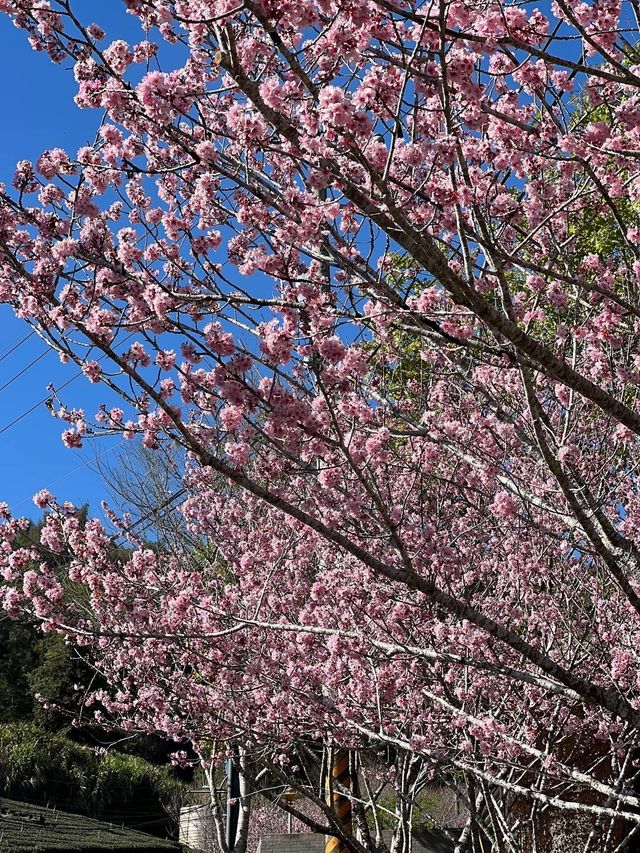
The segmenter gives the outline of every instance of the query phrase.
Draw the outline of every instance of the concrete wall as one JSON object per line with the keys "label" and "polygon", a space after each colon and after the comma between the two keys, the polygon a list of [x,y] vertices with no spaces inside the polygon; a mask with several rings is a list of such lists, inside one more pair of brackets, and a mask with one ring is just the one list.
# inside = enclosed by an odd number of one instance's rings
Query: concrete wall
{"label": "concrete wall", "polygon": [[180,808],[179,831],[179,841],[190,848],[207,853],[214,850],[215,830],[210,805],[197,805]]}

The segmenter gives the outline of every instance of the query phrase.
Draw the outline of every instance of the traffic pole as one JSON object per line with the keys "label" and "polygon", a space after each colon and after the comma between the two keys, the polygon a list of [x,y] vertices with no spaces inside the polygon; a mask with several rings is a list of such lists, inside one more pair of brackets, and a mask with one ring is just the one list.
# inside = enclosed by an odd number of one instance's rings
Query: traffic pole
{"label": "traffic pole", "polygon": [[[334,814],[337,818],[345,834],[350,834],[352,830],[352,810],[350,798],[344,795],[341,790],[336,790],[335,783],[339,784],[341,788],[351,790],[351,782],[349,766],[349,751],[344,749],[334,749],[332,753],[332,760],[330,771],[331,779],[327,776],[327,802],[332,808]],[[325,853],[348,853],[348,848],[342,840],[334,836],[326,836]]]}

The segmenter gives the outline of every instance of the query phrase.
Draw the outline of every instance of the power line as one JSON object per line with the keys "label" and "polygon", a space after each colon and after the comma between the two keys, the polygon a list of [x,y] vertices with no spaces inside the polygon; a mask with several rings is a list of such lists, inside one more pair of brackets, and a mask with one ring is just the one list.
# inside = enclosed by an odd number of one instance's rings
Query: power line
{"label": "power line", "polygon": [[[84,468],[91,468],[91,461],[83,460],[81,464],[69,470],[62,474],[54,480],[42,487],[48,490],[52,488],[68,477],[76,473]],[[97,458],[102,459],[108,454],[124,446],[126,441],[124,438],[122,441],[105,449],[98,454]],[[12,508],[16,508],[32,500],[32,496],[29,496],[17,502],[12,502]]]}
{"label": "power line", "polygon": [[28,340],[36,334],[35,331],[32,331],[16,342],[12,344],[5,350],[0,354],[0,362],[4,361],[4,360],[14,352]]}
{"label": "power line", "polygon": [[[49,400],[51,400],[51,395],[50,393],[29,408],[0,429],[0,435],[7,431]],[[59,391],[62,390],[82,375],[82,371],[81,370],[55,390]]]}
{"label": "power line", "polygon": [[183,487],[168,497],[167,499],[127,527],[123,529],[112,537],[112,542],[115,543],[119,539],[131,533],[137,527],[157,514],[162,510],[168,507],[178,499],[187,493],[187,488]]}
{"label": "power line", "polygon": [[[117,542],[117,540],[129,534],[142,524],[158,514],[163,510],[171,506],[174,502],[187,493],[187,488],[183,487],[168,497],[160,504],[154,507],[150,511],[121,530],[112,536],[112,542]],[[77,466],[63,474],[51,483],[47,484],[44,488],[49,489],[68,477],[85,467],[89,467],[89,462],[83,461],[81,465]],[[127,440],[122,440],[117,444],[104,450],[98,457],[101,458],[124,445]],[[17,507],[30,500],[30,498],[25,498],[11,506]],[[4,428],[9,428],[9,424]]]}
{"label": "power line", "polygon": [[[52,399],[52,394],[48,394],[44,397],[0,429],[0,435],[6,432],[34,411],[40,406]],[[84,373],[80,370],[64,383],[56,389],[56,393],[67,387]],[[107,357],[107,353],[103,353],[97,360],[98,362],[103,360]],[[123,344],[133,336],[132,332],[122,340]],[[33,334],[36,332],[32,332],[22,340],[23,342]],[[28,365],[23,371],[28,369]],[[43,355],[49,351],[47,350]]]}
{"label": "power line", "polygon": [[30,408],[17,417],[11,422],[0,429],[0,436],[6,431],[11,428],[34,411],[49,399],[49,397],[46,397],[36,403]]}
{"label": "power line", "polygon": [[47,348],[10,379],[5,382],[0,388],[0,393],[4,390],[42,359],[52,351]]}

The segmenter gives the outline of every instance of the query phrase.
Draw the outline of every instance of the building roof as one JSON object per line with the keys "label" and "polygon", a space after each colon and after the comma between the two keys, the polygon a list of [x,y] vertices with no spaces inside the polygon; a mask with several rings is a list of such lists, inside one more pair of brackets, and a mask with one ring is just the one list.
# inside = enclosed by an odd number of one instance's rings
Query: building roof
{"label": "building roof", "polygon": [[95,820],[84,816],[2,798],[0,802],[0,853],[63,853],[111,853],[115,851],[134,851],[138,853],[180,853],[184,848],[176,842],[156,838],[145,833]]}
{"label": "building roof", "polygon": [[[324,853],[326,836],[321,833],[307,833],[275,834],[262,836],[259,844],[257,853]],[[413,853],[452,853],[455,845],[444,832],[437,830],[425,830],[413,834]],[[383,833],[385,842],[389,843],[391,839],[391,832]]]}

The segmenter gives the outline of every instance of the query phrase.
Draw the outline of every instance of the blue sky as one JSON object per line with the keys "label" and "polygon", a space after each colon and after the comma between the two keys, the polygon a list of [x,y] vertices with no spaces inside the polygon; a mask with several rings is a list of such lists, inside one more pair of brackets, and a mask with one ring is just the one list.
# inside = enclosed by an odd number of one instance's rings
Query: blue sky
{"label": "blue sky", "polygon": [[[118,441],[107,439],[90,440],[82,451],[66,450],[59,438],[64,424],[51,417],[44,405],[34,406],[47,396],[46,386],[52,382],[58,387],[73,377],[77,371],[73,366],[60,366],[54,353],[49,353],[25,370],[46,349],[35,335],[7,356],[7,351],[28,332],[28,328],[14,318],[10,310],[0,304],[0,457],[2,464],[0,479],[0,500],[6,500],[16,512],[37,515],[30,498],[39,488],[48,487],[60,498],[79,504],[89,502],[93,511],[99,514],[104,485],[90,467],[97,454],[111,454]],[[0,14],[0,75],[5,84],[0,93],[0,106],[3,122],[0,138],[0,181],[10,184],[16,162],[21,159],[36,159],[44,149],[60,146],[75,154],[77,148],[92,141],[100,116],[97,111],[79,110],[72,101],[77,88],[68,62],[56,67],[47,57],[31,50],[24,32],[15,28],[7,16]],[[85,24],[95,19],[108,32],[108,39],[126,37],[136,41],[143,37],[137,21],[124,13],[124,0],[74,0],[73,7]],[[64,401],[68,406],[84,407],[90,416],[94,413],[100,400],[100,391],[80,377],[62,392]],[[163,46],[163,58],[172,51]],[[24,417],[19,416],[35,406],[33,411]],[[175,48],[175,61],[182,48]],[[19,418],[14,426],[7,426]]]}
{"label": "blue sky", "polygon": [[[97,453],[110,452],[118,442],[108,439],[98,439],[80,451],[66,450],[61,441],[62,422],[53,419],[43,404],[8,430],[4,427],[47,395],[46,387],[51,382],[59,386],[77,372],[76,367],[60,365],[56,355],[50,352],[8,386],[1,388],[46,349],[35,335],[9,355],[4,354],[29,332],[28,326],[16,319],[8,307],[0,305],[0,500],[6,500],[15,512],[36,517],[39,513],[29,499],[41,487],[49,487],[59,498],[81,504],[89,502],[94,513],[100,514],[100,500],[105,490],[100,478],[89,468]],[[4,82],[0,96],[0,108],[3,120],[0,136],[0,182],[10,184],[16,162],[21,159],[34,159],[45,149],[58,146],[73,152],[93,138],[99,117],[97,111],[80,111],[73,102],[76,86],[68,63],[62,66],[53,65],[47,56],[31,51],[24,32],[15,28],[6,16],[0,14],[0,77]],[[99,4],[92,0],[76,0],[75,7],[84,21],[97,20],[113,38],[125,33],[137,40],[142,37],[137,23],[124,13],[122,0],[107,0]],[[87,414],[93,414],[100,398],[99,392],[80,377],[61,393],[66,404],[87,408]]]}

